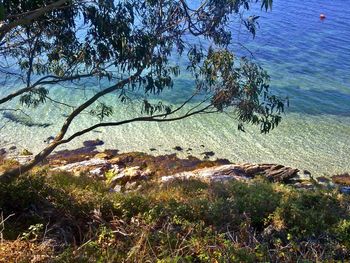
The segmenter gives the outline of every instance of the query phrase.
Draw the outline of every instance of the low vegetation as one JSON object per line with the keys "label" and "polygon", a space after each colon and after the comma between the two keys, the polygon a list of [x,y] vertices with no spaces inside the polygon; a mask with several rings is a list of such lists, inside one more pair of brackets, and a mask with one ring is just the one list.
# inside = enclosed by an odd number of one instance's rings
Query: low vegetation
{"label": "low vegetation", "polygon": [[199,181],[173,182],[164,186],[154,182],[144,182],[142,189],[136,192],[116,193],[110,192],[104,181],[98,181],[83,175],[77,176],[61,172],[51,172],[44,168],[39,168],[33,172],[21,176],[9,184],[0,185],[0,206],[1,210],[0,227],[1,234],[0,255],[0,262],[281,262],[350,260],[350,198],[335,191],[319,190],[298,190],[288,186],[270,183],[258,178],[249,183],[235,182],[209,185]]}

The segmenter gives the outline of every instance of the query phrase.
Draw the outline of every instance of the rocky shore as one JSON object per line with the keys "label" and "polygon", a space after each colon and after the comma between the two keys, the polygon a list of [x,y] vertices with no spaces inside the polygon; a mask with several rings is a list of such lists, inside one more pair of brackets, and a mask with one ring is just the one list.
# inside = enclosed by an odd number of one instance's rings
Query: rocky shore
{"label": "rocky shore", "polygon": [[[75,175],[86,174],[98,180],[105,180],[110,186],[110,191],[117,192],[133,191],[141,188],[142,182],[147,181],[156,181],[162,184],[166,184],[175,180],[199,180],[207,183],[220,182],[235,180],[248,182],[257,177],[262,177],[271,182],[276,182],[291,185],[298,188],[305,189],[312,189],[317,187],[338,188],[340,192],[350,194],[350,175],[346,173],[329,177],[314,177],[307,171],[301,171],[295,168],[274,164],[233,163],[226,159],[209,160],[213,155],[207,155],[202,159],[189,155],[187,159],[182,159],[177,157],[176,153],[167,155],[155,156],[140,152],[120,153],[116,150],[107,150],[103,152],[97,151],[96,146],[101,144],[101,141],[85,141],[84,147],[74,150],[66,150],[58,152],[50,156],[42,165],[48,165],[49,169],[63,171],[75,174]],[[24,163],[33,157],[32,152],[25,150],[20,154],[14,155],[9,154],[7,158],[13,159],[20,163]],[[0,153],[6,158],[6,151],[3,149]]]}
{"label": "rocky shore", "polygon": [[[159,247],[159,244],[168,244],[170,236],[173,244],[185,241],[184,246],[175,248],[180,253],[187,248],[187,254],[196,259],[198,250],[193,241],[198,240],[197,244],[203,244],[203,251],[209,251],[209,259],[218,251],[229,252],[244,257],[239,262],[265,262],[272,254],[275,259],[271,262],[295,262],[301,258],[314,262],[322,262],[332,259],[347,261],[349,253],[349,235],[350,231],[349,197],[350,175],[344,174],[331,177],[314,177],[308,172],[276,164],[233,163],[224,159],[187,157],[182,159],[175,154],[156,156],[140,152],[120,153],[116,150],[97,151],[93,146],[79,149],[57,152],[28,174],[24,174],[9,184],[0,184],[0,206],[5,216],[12,217],[5,222],[3,234],[5,239],[0,250],[0,257],[7,258],[6,262],[26,262],[39,255],[44,255],[42,263],[54,258],[59,262],[72,262],[76,261],[93,262],[100,260],[107,250],[113,253],[105,262],[142,262],[146,255],[151,259],[155,250],[162,256],[165,251],[173,251],[174,247]],[[28,150],[25,155],[9,156],[1,161],[0,172],[33,158]],[[138,260],[115,260],[115,255],[128,259],[135,249],[144,256]],[[257,247],[265,247],[265,251],[257,251]],[[211,250],[214,243],[215,251]]]}

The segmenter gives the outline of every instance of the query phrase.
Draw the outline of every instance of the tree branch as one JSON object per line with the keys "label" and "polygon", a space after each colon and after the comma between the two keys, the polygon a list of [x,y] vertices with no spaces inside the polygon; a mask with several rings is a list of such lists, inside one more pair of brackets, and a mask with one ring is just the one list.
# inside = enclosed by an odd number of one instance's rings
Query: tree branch
{"label": "tree branch", "polygon": [[61,7],[65,4],[72,0],[58,0],[49,5],[43,7],[26,13],[25,12],[24,16],[8,24],[3,24],[0,28],[0,43],[7,33],[18,26],[28,25],[34,20],[48,13]]}

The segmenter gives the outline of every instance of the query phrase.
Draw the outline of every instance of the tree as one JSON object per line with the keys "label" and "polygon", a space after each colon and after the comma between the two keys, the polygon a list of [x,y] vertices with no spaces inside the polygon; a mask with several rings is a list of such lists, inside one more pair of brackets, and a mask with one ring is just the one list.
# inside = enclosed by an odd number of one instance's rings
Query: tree
{"label": "tree", "polygon": [[[71,1],[24,0],[10,1],[2,0],[1,6],[3,21],[0,30],[3,40],[0,44],[0,71],[5,76],[3,84],[10,79],[21,80],[22,86],[12,92],[0,98],[0,105],[5,105],[11,100],[18,99],[23,106],[35,107],[49,100],[70,108],[70,113],[52,142],[28,163],[11,171],[7,171],[0,176],[0,181],[8,181],[38,164],[59,146],[99,127],[116,126],[134,122],[166,122],[184,119],[194,115],[234,110],[238,120],[238,128],[242,130],[244,122],[259,125],[261,132],[266,133],[279,124],[284,107],[284,101],[270,93],[268,84],[269,76],[262,68],[245,58],[237,59],[230,47],[234,39],[230,29],[234,18],[238,18],[254,36],[258,17],[253,15],[243,19],[243,11],[250,9],[253,4],[258,3],[267,10],[272,6],[272,0],[203,0],[195,6],[192,1],[180,0],[127,0],[119,1],[107,0]],[[67,105],[50,97],[50,88],[56,83],[73,83],[80,86],[87,80],[102,83],[102,88],[79,105]],[[161,101],[155,103],[148,100],[147,94],[159,95],[164,89],[172,87],[174,78],[184,70],[190,72],[195,80],[192,95],[183,100],[183,104],[174,107]],[[139,117],[125,120],[113,120],[113,105],[107,105],[99,100],[109,94],[118,94],[121,101],[126,103],[134,99],[130,94],[143,89],[144,98],[141,103],[142,113]],[[89,113],[97,118],[96,124],[66,136],[73,121],[82,113]],[[173,55],[187,56],[188,69],[182,69],[170,61]],[[189,36],[210,44],[207,48],[198,41],[188,41]],[[195,100],[195,105],[187,106]]]}

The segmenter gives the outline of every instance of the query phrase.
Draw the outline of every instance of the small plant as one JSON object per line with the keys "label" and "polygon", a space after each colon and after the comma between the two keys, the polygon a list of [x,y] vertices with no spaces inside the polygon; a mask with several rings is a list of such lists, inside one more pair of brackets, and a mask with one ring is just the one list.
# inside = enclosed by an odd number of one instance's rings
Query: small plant
{"label": "small plant", "polygon": [[44,227],[44,225],[42,224],[34,224],[36,225],[32,225],[29,227],[27,232],[22,233],[21,240],[27,240],[34,241],[38,240],[39,237]]}
{"label": "small plant", "polygon": [[111,170],[110,170],[105,173],[106,183],[109,184],[110,184],[112,179],[113,179],[114,176],[115,178],[115,173]]}
{"label": "small plant", "polygon": [[26,149],[23,149],[20,154],[21,155],[25,156],[29,156],[33,155],[33,153]]}

